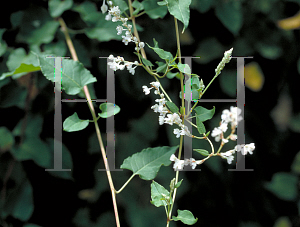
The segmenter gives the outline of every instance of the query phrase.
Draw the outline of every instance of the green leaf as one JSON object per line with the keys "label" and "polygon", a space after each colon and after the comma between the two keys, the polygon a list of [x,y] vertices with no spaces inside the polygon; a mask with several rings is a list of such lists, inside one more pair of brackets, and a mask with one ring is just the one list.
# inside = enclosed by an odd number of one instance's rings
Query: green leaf
{"label": "green leaf", "polygon": [[222,76],[219,77],[220,85],[223,92],[230,96],[230,97],[235,98],[237,94],[236,91],[238,90],[236,89],[237,83],[237,79],[236,72],[232,70],[228,70],[228,69],[222,71]]}
{"label": "green leaf", "polygon": [[17,106],[22,109],[24,108],[26,100],[27,93],[27,89],[24,87],[20,87],[15,81],[11,81],[11,82],[1,88],[0,103],[0,107],[5,108],[13,106]]}
{"label": "green leaf", "polygon": [[112,116],[115,115],[120,112],[120,107],[115,104],[111,103],[102,103],[99,107],[102,112],[103,113],[98,113],[99,116],[103,118],[107,118]]}
{"label": "green leaf", "polygon": [[71,8],[73,4],[73,0],[50,0],[48,3],[49,9],[48,7],[51,16],[55,18],[61,16],[62,13],[67,10]]}
{"label": "green leaf", "polygon": [[152,62],[148,60],[142,57],[143,58],[141,58],[144,65],[149,66],[155,66],[151,63]]}
{"label": "green leaf", "polygon": [[[80,62],[71,60],[69,59],[64,59],[63,57],[62,62],[62,86],[66,93],[70,95],[74,95],[79,93],[83,88],[86,85],[97,81],[95,77],[93,77],[89,70],[86,69]],[[46,58],[46,56],[44,56],[38,55],[38,58],[39,62],[42,72],[47,79],[53,81],[51,82],[55,82],[54,69],[54,58]]]}
{"label": "green leaf", "polygon": [[3,33],[7,30],[4,28],[2,29],[0,29],[0,43],[1,41],[0,50],[0,57],[6,52],[7,46],[6,42],[2,40],[4,39],[2,39]]}
{"label": "green leaf", "polygon": [[1,128],[0,126],[0,153],[7,151],[12,147],[15,141],[13,136],[12,134],[6,127],[2,126]]}
{"label": "green leaf", "polygon": [[20,22],[19,27],[20,25],[20,32],[18,33],[16,38],[18,42],[24,43],[24,42],[30,45],[34,45],[38,46],[45,43],[50,43],[54,38],[56,32],[59,26],[59,22],[54,20],[49,14],[49,13],[45,8],[32,5],[28,8],[26,10],[21,16]]}
{"label": "green leaf", "polygon": [[275,43],[260,42],[260,41],[255,44],[255,49],[265,58],[273,60],[278,59],[284,52],[284,51],[281,47],[281,46]]}
{"label": "green leaf", "polygon": [[168,190],[167,190],[161,185],[154,181],[152,181],[151,186],[151,200],[152,198],[151,204],[155,205],[156,207],[165,206],[169,204],[172,204],[172,199],[170,202],[169,200],[170,194]]}
{"label": "green leaf", "polygon": [[158,42],[154,39],[153,38],[154,43],[154,47],[149,46],[146,42],[146,44],[147,44],[149,48],[153,49],[159,56],[162,59],[166,60],[170,62],[173,58],[172,54],[170,52],[166,51],[165,51],[162,49],[158,47]]}
{"label": "green leaf", "polygon": [[119,6],[119,8],[121,12],[122,13],[129,9],[127,4],[126,1],[122,0],[112,0],[114,6]]}
{"label": "green leaf", "polygon": [[200,58],[195,58],[195,61],[200,63],[202,64],[206,64],[209,62],[210,62],[215,59],[219,59],[223,54],[224,52],[224,48],[222,44],[214,37],[210,37],[202,41],[195,51],[194,55],[198,57],[200,56]]}
{"label": "green leaf", "polygon": [[82,19],[87,25],[92,27],[96,26],[99,22],[100,19],[101,21],[101,22],[105,24],[106,23],[105,16],[105,15],[98,11],[97,8],[96,4],[89,1],[84,1],[84,2],[72,8],[72,10],[79,13]]}
{"label": "green leaf", "polygon": [[197,119],[198,117],[200,121],[203,122],[212,118],[215,112],[215,107],[212,107],[214,108],[210,110],[205,108],[201,106],[199,106],[194,109],[197,115]]}
{"label": "green leaf", "polygon": [[63,130],[68,132],[79,131],[84,129],[88,126],[89,122],[89,120],[83,120],[79,119],[79,118],[76,112],[74,114],[65,119],[65,121],[63,123]]}
{"label": "green leaf", "polygon": [[117,35],[116,26],[118,25],[122,25],[122,23],[120,22],[114,22],[105,20],[105,15],[107,14],[103,14],[97,10],[97,8],[96,4],[88,1],[86,1],[81,4],[73,8],[73,10],[79,13],[82,19],[89,27],[85,29],[85,33],[88,37],[92,39],[96,39],[101,42],[108,41],[113,40],[111,39],[117,40],[121,40],[123,36]]}
{"label": "green leaf", "polygon": [[197,75],[192,75],[192,89],[200,89],[200,85],[199,76]]}
{"label": "green leaf", "polygon": [[186,210],[179,210],[178,208],[177,213],[178,211],[178,215],[177,217],[173,216],[172,219],[176,221],[182,221],[184,224],[191,225],[195,224],[197,222],[198,218],[195,219],[193,215],[190,211]]}
{"label": "green leaf", "polygon": [[300,113],[296,115],[291,117],[288,123],[289,126],[291,130],[292,130],[299,133],[300,131]]}
{"label": "green leaf", "polygon": [[176,73],[168,72],[166,76],[168,79],[174,79],[172,78],[177,77],[179,79],[180,79],[180,75],[177,71]]}
{"label": "green leaf", "polygon": [[191,7],[196,8],[200,13],[204,13],[208,11],[213,5],[215,2],[212,0],[199,0],[195,1],[192,1]]}
{"label": "green leaf", "polygon": [[143,4],[139,2],[136,0],[132,3],[132,5],[135,9],[133,13],[133,15],[137,15],[140,11],[144,9],[144,8]]}
{"label": "green leaf", "polygon": [[104,28],[98,27],[94,27],[96,28],[89,28],[85,29],[85,33],[89,38],[93,39],[97,39],[97,40],[102,42],[109,41],[113,39],[116,40],[120,40],[122,39],[121,36],[119,36],[117,35],[115,27]]}
{"label": "green leaf", "polygon": [[27,55],[24,49],[22,48],[18,48],[14,50],[13,50],[11,54],[10,54],[6,63],[7,66],[10,71],[10,72],[3,73],[0,77],[0,80],[13,75],[17,75],[21,76],[27,74],[27,73],[41,70],[37,59],[35,55],[31,52]]}
{"label": "green leaf", "polygon": [[167,69],[167,64],[162,62],[158,62],[158,60],[156,63],[158,66],[156,70],[157,73],[162,72],[160,73],[165,73]]}
{"label": "green leaf", "polygon": [[[43,124],[43,120],[42,116],[30,114],[27,118],[26,122],[25,137],[38,137],[40,134],[43,128],[39,127]],[[13,135],[16,136],[21,136],[23,132],[22,131],[22,127],[24,120],[23,118],[22,120],[18,122],[17,126],[13,129]]]}
{"label": "green leaf", "polygon": [[134,176],[135,175],[139,175],[141,179],[146,180],[151,180],[155,178],[161,166],[162,165],[167,166],[171,164],[170,157],[177,150],[178,146],[170,147],[165,146],[163,147],[159,147],[143,149],[141,152],[135,154],[130,157],[126,158],[121,166],[122,169],[128,169],[132,171]]}
{"label": "green leaf", "polygon": [[191,3],[191,0],[167,0],[168,2],[168,9],[171,15],[172,15],[179,20],[184,24],[184,28],[182,32],[183,33],[184,31],[188,26],[190,18],[190,11],[189,7]]}
{"label": "green leaf", "polygon": [[279,198],[283,200],[292,201],[296,200],[297,194],[297,188],[298,180],[297,176],[293,175],[289,173],[282,172],[278,172],[273,175],[271,182],[266,182],[264,186],[267,189],[273,193]]}
{"label": "green leaf", "polygon": [[179,110],[179,108],[172,102],[167,101],[166,104],[169,109],[172,113],[177,113]]}
{"label": "green leaf", "polygon": [[24,222],[25,222],[31,218],[34,209],[33,196],[32,187],[28,180],[26,180],[13,191],[9,194],[6,202],[4,211],[5,215],[10,215]]}
{"label": "green leaf", "polygon": [[49,21],[39,28],[35,30],[29,35],[26,38],[28,44],[32,44],[39,45],[45,43],[50,43],[54,38],[54,36],[59,26],[59,22],[57,21]]}
{"label": "green leaf", "polygon": [[202,149],[192,149],[195,151],[199,153],[204,156],[208,156],[209,154],[210,153],[206,150]]}
{"label": "green leaf", "polygon": [[239,1],[220,1],[216,6],[215,10],[216,15],[226,28],[230,31],[235,35],[237,35],[243,23],[243,18],[241,6],[241,2]]}
{"label": "green leaf", "polygon": [[196,115],[196,119],[197,129],[200,134],[202,134],[206,132],[205,126],[204,125],[200,119],[202,118],[198,117],[197,113]]}
{"label": "green leaf", "polygon": [[160,6],[158,5],[156,0],[145,0],[142,2],[144,9],[145,13],[152,19],[162,18],[167,14],[167,10],[168,11],[166,6]]}
{"label": "green leaf", "polygon": [[175,184],[175,188],[179,188],[183,180],[184,179],[180,180],[181,181],[177,182],[177,184]]}
{"label": "green leaf", "polygon": [[15,159],[19,161],[32,160],[38,165],[42,167],[47,168],[51,165],[50,160],[51,160],[50,153],[49,149],[46,143],[42,141],[39,137],[35,136],[31,136],[33,137],[26,137],[23,143],[18,147],[14,147],[10,150]]}
{"label": "green leaf", "polygon": [[178,68],[181,72],[186,74],[191,75],[191,70],[188,64],[183,64],[179,62],[177,66],[178,66]]}
{"label": "green leaf", "polygon": [[300,174],[300,152],[298,152],[295,157],[291,167],[292,171],[297,174]]}
{"label": "green leaf", "polygon": [[164,0],[160,2],[157,2],[158,5],[163,6],[168,4],[167,0]]}

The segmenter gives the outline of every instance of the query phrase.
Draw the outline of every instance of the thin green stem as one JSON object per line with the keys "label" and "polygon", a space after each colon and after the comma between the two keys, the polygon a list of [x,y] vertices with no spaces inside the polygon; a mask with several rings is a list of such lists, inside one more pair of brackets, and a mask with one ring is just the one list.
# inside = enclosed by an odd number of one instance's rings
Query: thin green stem
{"label": "thin green stem", "polygon": [[191,114],[193,110],[197,105],[199,101],[202,97],[206,91],[212,83],[218,76],[220,73],[218,72],[220,71],[216,72],[215,76],[213,78],[206,87],[202,93],[197,101],[193,106],[191,109],[192,110],[188,113],[187,117]]}
{"label": "thin green stem", "polygon": [[208,137],[206,137],[206,140],[210,143],[212,150],[212,154],[214,154],[214,147],[212,143]]}
{"label": "thin green stem", "polygon": [[[99,142],[100,148],[105,166],[108,180],[112,196],[113,205],[114,209],[115,217],[117,227],[120,227],[120,223],[119,218],[117,205],[116,198],[116,193],[112,178],[111,173],[109,169],[109,165],[106,156],[106,154],[101,135],[100,129],[98,124],[96,115],[93,104],[92,103],[90,94],[87,86],[85,85],[83,88],[85,96],[88,102],[87,102],[91,113],[93,118],[94,123],[97,137]],[[67,44],[71,54],[74,61],[78,61],[78,57],[71,39],[69,35],[67,27],[63,19],[59,17],[59,22],[61,26],[61,30],[62,30],[65,36]]]}
{"label": "thin green stem", "polygon": [[[179,61],[181,64],[181,56],[180,43],[178,27],[177,19],[174,17],[175,26],[177,45],[177,49]],[[182,96],[181,103],[182,110],[181,114],[184,116],[185,112],[185,108],[184,95],[183,79],[183,75],[180,71],[181,92]],[[175,201],[176,196],[177,188],[175,188],[173,194],[173,202],[171,205],[171,209],[170,207],[167,219],[167,225],[165,226],[169,227],[169,222],[170,224],[172,212]],[[181,159],[182,150],[183,146],[183,135],[181,135],[180,138],[179,150],[178,155],[178,159]],[[176,171],[175,184],[175,186],[178,182],[179,175],[179,171]],[[184,118],[182,120],[182,124],[184,124]]]}
{"label": "thin green stem", "polygon": [[135,175],[134,173],[125,183],[117,192],[116,190],[116,194],[119,194],[128,184],[133,178]]}

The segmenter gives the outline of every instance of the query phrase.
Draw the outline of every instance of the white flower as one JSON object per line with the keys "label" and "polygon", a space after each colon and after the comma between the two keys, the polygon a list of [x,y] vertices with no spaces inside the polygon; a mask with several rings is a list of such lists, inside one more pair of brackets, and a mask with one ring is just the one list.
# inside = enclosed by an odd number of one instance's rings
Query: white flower
{"label": "white flower", "polygon": [[174,114],[168,114],[166,119],[165,117],[165,123],[172,125],[174,124],[172,123],[180,124],[182,121],[177,113],[172,113]]}
{"label": "white flower", "polygon": [[212,137],[215,137],[215,141],[218,142],[219,142],[221,137],[222,131],[221,129],[216,127],[217,128],[214,128],[211,134]]}
{"label": "white flower", "polygon": [[177,158],[173,153],[170,158],[171,161],[175,161]]}
{"label": "white flower", "polygon": [[225,51],[224,56],[221,61],[218,65],[216,69],[215,70],[216,74],[220,75],[218,74],[220,74],[222,69],[224,68],[226,63],[229,63],[231,59],[231,55],[233,50],[233,48],[229,49],[231,50]]}
{"label": "white flower", "polygon": [[182,135],[186,135],[190,137],[192,136],[189,130],[188,131],[188,127],[181,124],[180,125],[182,129]]}
{"label": "white flower", "polygon": [[225,123],[221,123],[221,126],[220,124],[219,129],[223,131],[224,132],[226,132],[228,128],[227,124]]}
{"label": "white flower", "polygon": [[189,158],[191,159],[185,159],[184,164],[184,165],[188,166],[186,165],[189,165],[193,168],[191,169],[195,169],[197,165],[197,163],[195,159],[193,158]]}
{"label": "white flower", "polygon": [[235,150],[239,152],[240,150],[242,154],[245,155],[248,153],[253,154],[253,150],[255,149],[255,144],[253,143],[249,143],[251,144],[248,144],[244,145],[246,144],[237,145],[235,146]]}
{"label": "white flower", "polygon": [[[130,27],[132,25],[128,25],[126,23],[128,20],[128,18],[120,18],[120,20],[124,23],[121,25],[126,26],[127,25],[127,27]],[[130,29],[131,28],[129,28],[129,29]]]}
{"label": "white flower", "polygon": [[231,123],[232,127],[236,127],[238,123],[239,122],[243,119],[241,115],[240,117],[241,111],[241,109],[240,108],[231,106],[230,108],[230,112],[228,109],[223,110],[221,117],[222,121],[222,123]]}
{"label": "white flower", "polygon": [[112,22],[116,22],[120,20],[120,17],[113,16],[115,17],[112,18]]}
{"label": "white flower", "polygon": [[223,110],[221,117],[223,123],[224,122],[229,123],[231,120],[231,115],[230,117],[231,114],[229,110],[228,109],[224,109],[226,110]]}
{"label": "white flower", "polygon": [[164,123],[164,116],[159,116],[159,125],[163,125]]}
{"label": "white flower", "polygon": [[126,66],[128,71],[129,71],[133,76],[135,72],[135,68],[138,66],[132,67],[133,64],[127,64]]}
{"label": "white flower", "polygon": [[112,15],[118,15],[119,16],[121,12],[120,11],[119,7],[117,6],[115,6],[113,7],[109,10],[109,13]]}
{"label": "white flower", "polygon": [[161,98],[163,99],[156,99],[155,101],[159,103],[159,105],[164,105],[166,103],[165,98]]}
{"label": "white flower", "polygon": [[108,14],[105,16],[105,20],[110,21],[111,20],[111,16],[112,15]]}
{"label": "white flower", "polygon": [[108,8],[109,7],[105,4],[105,0],[103,0],[103,3],[101,7],[101,10],[103,14],[107,12]]}
{"label": "white flower", "polygon": [[181,129],[180,131],[177,127],[176,130],[175,128],[173,132],[176,136],[176,138],[179,138],[181,134]]}
{"label": "white flower", "polygon": [[140,42],[139,44],[139,48],[144,48],[145,44],[144,46],[144,42]]}
{"label": "white flower", "polygon": [[222,139],[223,143],[228,143],[230,141],[227,139]]}
{"label": "white flower", "polygon": [[235,146],[235,150],[238,152],[242,150],[244,148],[244,144],[240,144],[242,145],[237,145]]}
{"label": "white flower", "polygon": [[122,26],[118,25],[116,29],[117,31],[117,35],[121,35],[123,30],[124,30]]}
{"label": "white flower", "polygon": [[160,82],[156,81],[154,82],[149,83],[154,86],[154,87],[158,89],[160,86]]}
{"label": "white flower", "polygon": [[252,152],[255,148],[255,144],[254,143],[250,143],[250,144],[245,145],[244,150],[245,154],[248,153],[253,154],[253,152]]}
{"label": "white flower", "polygon": [[237,135],[233,134],[232,135],[231,133],[230,138],[232,141],[236,141],[237,139]]}
{"label": "white flower", "polygon": [[123,40],[122,38],[122,43],[123,41],[125,45],[129,45],[127,44],[132,41],[131,38],[131,36],[129,36],[125,35],[127,36],[122,36]]}
{"label": "white flower", "polygon": [[137,43],[138,41],[139,40],[135,37],[133,37],[133,42]]}
{"label": "white flower", "polygon": [[154,110],[154,112],[158,112],[159,105],[157,104],[154,105],[150,108]]}
{"label": "white flower", "polygon": [[231,164],[234,158],[233,153],[235,153],[235,150],[229,150],[229,151],[221,153],[220,154],[222,158],[227,159],[228,164]]}
{"label": "white flower", "polygon": [[[124,58],[119,56],[115,57],[112,55],[111,55],[107,58],[114,61],[112,62],[108,62],[109,67],[115,71],[119,69],[120,70],[122,70],[126,67],[129,72],[134,75],[135,71],[135,69],[137,66],[136,67],[132,67],[132,65],[138,65],[138,63],[137,61],[133,62],[125,61]],[[125,64],[120,64],[123,63]]]}
{"label": "white flower", "polygon": [[225,63],[229,63],[230,59],[231,61],[231,56],[233,49],[232,47],[231,49],[227,51],[224,53],[224,57]]}
{"label": "white flower", "polygon": [[175,171],[182,170],[184,166],[184,160],[179,160],[173,153],[170,158],[171,161],[175,161],[174,165],[173,166],[173,167]]}
{"label": "white flower", "polygon": [[142,86],[143,90],[143,91],[145,94],[146,95],[150,94],[150,90],[153,88],[149,88],[146,86]]}
{"label": "white flower", "polygon": [[165,116],[169,111],[167,108],[161,105],[160,106],[159,111],[157,112],[159,112],[161,116],[165,117]]}
{"label": "white flower", "polygon": [[108,64],[112,70],[116,71],[119,67],[119,64],[115,62],[108,62]]}

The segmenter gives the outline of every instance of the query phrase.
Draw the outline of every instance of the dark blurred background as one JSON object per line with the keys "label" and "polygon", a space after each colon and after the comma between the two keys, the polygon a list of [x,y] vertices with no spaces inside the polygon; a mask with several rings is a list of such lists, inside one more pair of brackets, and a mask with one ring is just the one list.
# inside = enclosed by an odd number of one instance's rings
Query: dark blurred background
{"label": "dark blurred background", "polygon": [[[193,60],[192,69],[207,85],[214,75],[214,71],[225,51],[234,48],[232,56],[252,57],[245,59],[245,85],[246,89],[245,118],[245,133],[246,143],[256,143],[253,155],[246,156],[246,168],[255,171],[237,172],[227,170],[235,168],[235,164],[228,165],[226,161],[217,157],[210,159],[198,167],[201,171],[180,173],[180,179],[184,179],[176,197],[175,214],[177,209],[190,210],[198,220],[194,226],[281,227],[300,226],[299,211],[300,207],[299,192],[300,157],[299,153],[300,114],[299,83],[300,64],[299,57],[300,1],[261,0],[192,0],[189,28],[180,36],[182,56],[201,57]],[[1,220],[3,226],[71,226],[115,226],[113,210],[106,174],[96,170],[104,167],[94,129],[91,124],[84,132],[63,132],[63,143],[71,155],[72,171],[64,176],[57,176],[46,171],[33,160],[17,161],[12,154],[2,147],[0,159],[1,188],[6,190],[6,196],[1,198],[6,205],[15,195],[13,189],[20,179],[28,179],[32,188],[32,201],[22,198],[18,201],[2,207]],[[145,97],[141,87],[155,80],[141,68],[137,68],[134,77],[125,70],[115,72],[116,103],[122,110],[115,117],[116,169],[120,166],[125,158],[148,147],[179,145],[179,141],[173,133],[174,126],[158,126],[158,114],[153,112],[150,107],[155,104],[156,96],[152,93]],[[47,81],[40,71],[14,78],[10,77],[0,80],[0,125],[13,133],[15,144],[22,142],[22,133],[17,133],[15,129],[22,119],[27,119],[27,128],[38,132],[39,139],[51,146],[53,142],[53,122],[54,108],[53,83]],[[132,43],[126,46],[114,35],[107,39],[99,30],[92,35],[81,29],[99,27],[103,22],[88,18],[90,12],[96,13],[103,20],[100,9],[102,1],[73,1],[72,8],[65,11],[62,16],[69,28],[79,59],[99,81],[90,89],[98,99],[106,99],[106,60],[98,57],[122,56],[129,61],[137,60]],[[48,1],[27,1],[20,4],[12,2],[3,7],[7,16],[1,21],[2,43],[7,43],[7,48],[1,55],[1,74],[11,70],[7,64],[13,51],[22,47],[28,55],[31,50],[51,51],[60,56],[71,56],[66,46],[63,34],[58,28],[50,41],[32,42],[27,38],[33,30],[26,26],[52,20],[48,12]],[[165,211],[150,204],[150,182],[141,180],[137,175],[117,198],[122,226],[140,227],[155,226],[164,226],[166,222]],[[158,41],[159,47],[176,54],[174,19],[168,13],[164,17],[153,20],[148,17],[156,17],[148,13],[137,18],[140,39],[153,47],[153,37]],[[237,78],[236,59],[233,58],[210,87],[203,98],[218,99],[235,98]],[[81,119],[91,119],[87,105],[83,103],[63,103],[63,120],[76,112]],[[209,132],[218,126],[222,110],[229,109],[232,103],[200,103],[207,109],[216,108],[215,117],[204,124]],[[180,82],[177,78],[163,78],[161,83],[175,104],[179,105]],[[166,188],[175,175],[171,166],[161,168],[155,180]],[[131,175],[131,171],[112,172],[115,187],[119,189]],[[147,58],[153,63],[159,59],[153,51],[146,47]],[[193,148],[209,149],[208,143],[193,141]],[[105,119],[99,119],[103,140],[106,141]],[[21,216],[32,208],[32,215]],[[172,222],[171,226],[184,226],[178,222]],[[81,98],[63,94],[63,98]],[[223,151],[236,145],[231,142]],[[28,102],[28,94],[27,90],[32,92]],[[199,153],[194,158],[203,158]]]}

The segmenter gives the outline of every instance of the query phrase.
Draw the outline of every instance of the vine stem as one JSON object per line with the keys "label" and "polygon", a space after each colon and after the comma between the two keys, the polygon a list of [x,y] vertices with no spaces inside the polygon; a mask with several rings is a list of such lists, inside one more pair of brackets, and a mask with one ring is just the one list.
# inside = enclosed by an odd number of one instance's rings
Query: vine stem
{"label": "vine stem", "polygon": [[[108,162],[106,158],[106,152],[103,143],[100,130],[98,124],[96,115],[94,107],[92,103],[90,94],[87,86],[85,85],[83,88],[84,93],[86,98],[87,99],[89,108],[92,115],[98,140],[99,142],[100,148],[105,166],[111,192],[116,222],[117,227],[120,227],[120,223],[119,218],[117,205],[116,198],[116,191],[113,182]],[[59,22],[61,26],[61,30],[62,30],[65,36],[68,47],[71,53],[71,55],[74,61],[78,61],[78,58],[73,44],[68,32],[67,26],[62,18],[58,18]]]}
{"label": "vine stem", "polygon": [[[181,63],[181,56],[180,43],[178,25],[177,20],[174,16],[175,28],[176,32],[177,46],[179,62]],[[181,104],[182,110],[183,111],[182,115],[184,115],[185,110],[184,95],[183,96],[184,92],[183,79],[184,78],[182,72],[180,72],[181,91],[182,96],[181,100]],[[167,219],[167,223],[166,227],[169,227],[169,225],[171,218],[173,208],[175,201],[176,196],[177,188],[175,188],[173,193],[173,197],[172,199],[173,203],[171,205]],[[179,148],[178,159],[181,159],[181,156],[183,144],[183,135],[181,135],[180,138],[180,143]],[[178,182],[179,175],[179,171],[176,171],[175,184],[179,183]],[[184,124],[184,119],[183,117],[182,124]]]}

